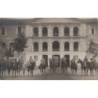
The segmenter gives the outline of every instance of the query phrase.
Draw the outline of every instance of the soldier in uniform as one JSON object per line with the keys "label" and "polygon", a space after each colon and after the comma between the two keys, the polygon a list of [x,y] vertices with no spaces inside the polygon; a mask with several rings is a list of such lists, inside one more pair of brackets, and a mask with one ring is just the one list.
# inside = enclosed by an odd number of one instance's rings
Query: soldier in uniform
{"label": "soldier in uniform", "polygon": [[66,69],[67,72],[68,65],[67,61],[65,57],[64,56],[61,60],[61,69],[64,74]]}
{"label": "soldier in uniform", "polygon": [[10,75],[11,67],[10,63],[10,59],[8,58],[6,59],[6,63],[8,74],[9,77]]}

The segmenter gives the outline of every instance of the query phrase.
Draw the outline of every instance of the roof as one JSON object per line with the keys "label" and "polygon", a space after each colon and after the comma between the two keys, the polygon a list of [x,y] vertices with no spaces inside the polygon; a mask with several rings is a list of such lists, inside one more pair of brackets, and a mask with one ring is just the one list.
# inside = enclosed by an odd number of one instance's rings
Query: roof
{"label": "roof", "polygon": [[36,19],[35,17],[34,21],[31,22],[34,23],[82,23],[79,19],[75,18],[42,18]]}
{"label": "roof", "polygon": [[0,22],[1,26],[3,24],[43,24],[44,23],[45,24],[50,23],[50,24],[54,23],[58,24],[59,23],[75,23],[79,24],[84,23],[97,23],[97,19],[95,18],[0,18]]}
{"label": "roof", "polygon": [[0,18],[0,25],[7,24],[26,24],[31,22],[31,19],[18,18]]}

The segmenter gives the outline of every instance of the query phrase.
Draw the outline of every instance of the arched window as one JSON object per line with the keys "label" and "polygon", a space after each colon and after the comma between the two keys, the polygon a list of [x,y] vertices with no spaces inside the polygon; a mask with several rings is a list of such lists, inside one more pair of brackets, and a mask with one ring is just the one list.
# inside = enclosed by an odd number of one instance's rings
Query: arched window
{"label": "arched window", "polygon": [[74,42],[74,51],[78,51],[79,50],[79,46],[78,42]]}
{"label": "arched window", "polygon": [[39,33],[38,28],[39,27],[34,27],[33,32],[34,32],[34,36],[38,36],[38,31]]}
{"label": "arched window", "polygon": [[4,35],[5,35],[5,30],[4,26],[1,30],[1,34]]}
{"label": "arched window", "polygon": [[65,42],[64,45],[64,49],[65,51],[69,51],[69,42]]}
{"label": "arched window", "polygon": [[48,32],[47,27],[43,27],[42,32],[42,36],[48,36]]}
{"label": "arched window", "polygon": [[18,34],[19,36],[22,32],[22,27],[18,27]]}
{"label": "arched window", "polygon": [[64,36],[69,36],[69,27],[65,27],[64,30]]}
{"label": "arched window", "polygon": [[44,42],[42,48],[43,51],[48,51],[48,46],[47,42]]}
{"label": "arched window", "polygon": [[34,51],[37,52],[38,52],[38,47],[39,49],[38,44],[38,42],[35,42],[34,45]]}
{"label": "arched window", "polygon": [[6,50],[6,45],[3,41],[2,45],[2,49],[5,50]]}
{"label": "arched window", "polygon": [[58,27],[54,27],[53,30],[53,36],[59,36],[59,31]]}
{"label": "arched window", "polygon": [[74,27],[73,30],[73,34],[74,36],[78,36],[79,34],[78,35],[79,31],[78,27]]}
{"label": "arched window", "polygon": [[59,51],[60,49],[60,45],[58,41],[54,41],[52,44],[52,50],[55,51]]}

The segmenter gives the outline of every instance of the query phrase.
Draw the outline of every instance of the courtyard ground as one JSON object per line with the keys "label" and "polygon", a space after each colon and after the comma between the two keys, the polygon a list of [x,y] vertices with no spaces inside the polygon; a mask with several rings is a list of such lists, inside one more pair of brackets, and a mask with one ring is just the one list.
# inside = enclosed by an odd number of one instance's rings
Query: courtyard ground
{"label": "courtyard ground", "polygon": [[56,73],[50,73],[50,71],[48,68],[45,73],[46,74],[41,75],[43,74],[37,69],[34,70],[34,75],[32,76],[28,75],[27,70],[25,75],[23,75],[22,71],[20,75],[21,76],[9,76],[8,77],[7,72],[5,76],[0,78],[2,80],[97,80],[98,78],[98,73],[95,73],[95,71],[93,76],[89,75],[91,74],[87,75],[81,75],[81,71],[79,69],[77,74],[72,74],[70,69],[68,69],[68,72],[64,74],[62,73],[60,69],[57,69]]}

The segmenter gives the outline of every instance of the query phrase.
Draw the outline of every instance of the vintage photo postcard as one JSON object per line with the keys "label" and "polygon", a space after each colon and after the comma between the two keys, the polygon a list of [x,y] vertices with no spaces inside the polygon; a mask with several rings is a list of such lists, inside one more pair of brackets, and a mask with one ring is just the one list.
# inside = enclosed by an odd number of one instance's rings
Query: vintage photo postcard
{"label": "vintage photo postcard", "polygon": [[98,78],[98,19],[96,18],[30,18],[26,19],[18,18],[0,18],[0,80],[97,80]]}

